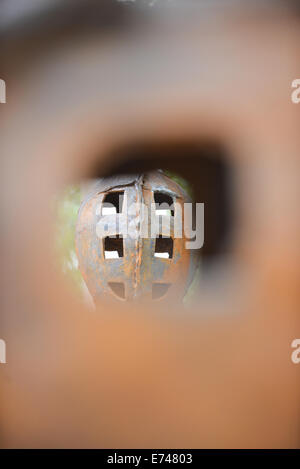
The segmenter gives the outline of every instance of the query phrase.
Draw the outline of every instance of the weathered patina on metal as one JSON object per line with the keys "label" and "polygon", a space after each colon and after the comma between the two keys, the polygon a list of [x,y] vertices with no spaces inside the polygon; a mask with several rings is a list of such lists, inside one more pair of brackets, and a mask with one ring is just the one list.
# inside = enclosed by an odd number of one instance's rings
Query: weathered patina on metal
{"label": "weathered patina on metal", "polygon": [[[123,175],[99,180],[80,206],[76,231],[76,246],[80,269],[89,290],[95,301],[105,298],[119,301],[146,300],[166,300],[182,298],[193,275],[195,267],[195,253],[185,247],[186,238],[182,228],[182,237],[175,237],[174,229],[177,222],[183,226],[184,220],[184,203],[191,200],[180,186],[161,171],[155,171],[147,174]],[[170,207],[171,210],[156,212],[158,207]],[[97,230],[100,224],[105,231],[104,235]],[[108,202],[112,208],[105,211],[105,207]]]}

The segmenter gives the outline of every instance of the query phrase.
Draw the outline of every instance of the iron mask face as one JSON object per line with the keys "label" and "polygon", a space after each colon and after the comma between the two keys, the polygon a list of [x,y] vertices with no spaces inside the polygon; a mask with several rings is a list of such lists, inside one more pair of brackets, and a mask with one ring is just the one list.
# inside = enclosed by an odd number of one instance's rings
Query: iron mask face
{"label": "iron mask face", "polygon": [[76,246],[80,270],[95,302],[103,300],[118,301],[135,301],[144,300],[166,301],[182,299],[191,280],[195,269],[195,252],[186,248],[186,236],[183,228],[184,204],[191,201],[185,191],[175,182],[159,170],[146,174],[126,175],[98,180],[93,189],[85,199],[80,207],[76,229]]}

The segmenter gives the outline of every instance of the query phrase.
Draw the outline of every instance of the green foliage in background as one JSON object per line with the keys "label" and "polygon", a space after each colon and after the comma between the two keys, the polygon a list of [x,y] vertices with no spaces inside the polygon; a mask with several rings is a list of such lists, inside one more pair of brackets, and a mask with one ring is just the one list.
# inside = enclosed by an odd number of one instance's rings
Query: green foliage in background
{"label": "green foliage in background", "polygon": [[78,269],[78,261],[75,249],[75,230],[78,212],[81,200],[81,194],[80,187],[76,185],[72,185],[67,187],[56,202],[57,223],[55,245],[58,255],[59,264],[62,270],[73,282],[78,288],[81,288],[83,279],[79,270]]}

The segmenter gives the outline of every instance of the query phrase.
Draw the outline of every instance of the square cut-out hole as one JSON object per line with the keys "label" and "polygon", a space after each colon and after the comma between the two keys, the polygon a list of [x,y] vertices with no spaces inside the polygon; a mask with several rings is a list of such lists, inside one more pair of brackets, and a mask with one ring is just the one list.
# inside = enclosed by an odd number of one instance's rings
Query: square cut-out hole
{"label": "square cut-out hole", "polygon": [[125,299],[125,288],[124,283],[120,282],[108,282],[108,284],[114,294],[115,295],[120,298],[123,299]]}
{"label": "square cut-out hole", "polygon": [[158,299],[163,297],[167,292],[171,284],[163,283],[153,283],[152,288],[152,299]]}
{"label": "square cut-out hole", "polygon": [[104,243],[104,255],[105,259],[114,259],[123,257],[123,237],[120,235],[116,235],[116,237],[105,237],[103,241]]}
{"label": "square cut-out hole", "polygon": [[163,215],[174,216],[174,207],[173,198],[169,195],[163,192],[155,191],[154,194],[154,198],[156,213],[158,215]]}
{"label": "square cut-out hole", "polygon": [[110,192],[106,194],[103,200],[102,209],[102,215],[109,215],[119,213],[121,213],[123,208],[124,192],[125,191],[117,191],[113,192]]}
{"label": "square cut-out hole", "polygon": [[156,238],[155,245],[155,250],[154,255],[155,257],[169,259],[173,257],[173,239],[170,237],[163,237],[162,235],[158,235],[160,236]]}

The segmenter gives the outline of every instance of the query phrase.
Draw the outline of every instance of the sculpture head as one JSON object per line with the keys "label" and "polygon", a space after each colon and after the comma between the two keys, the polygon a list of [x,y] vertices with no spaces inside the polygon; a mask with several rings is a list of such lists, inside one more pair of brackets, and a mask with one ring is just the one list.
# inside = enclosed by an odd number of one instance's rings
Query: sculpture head
{"label": "sculpture head", "polygon": [[185,204],[191,202],[184,190],[175,182],[159,170],[147,174],[118,176],[99,180],[83,202],[79,211],[76,233],[76,243],[80,269],[90,292],[94,299],[114,299],[126,301],[139,300],[159,300],[183,297],[194,273],[196,250],[187,248],[187,234],[184,228]]}

